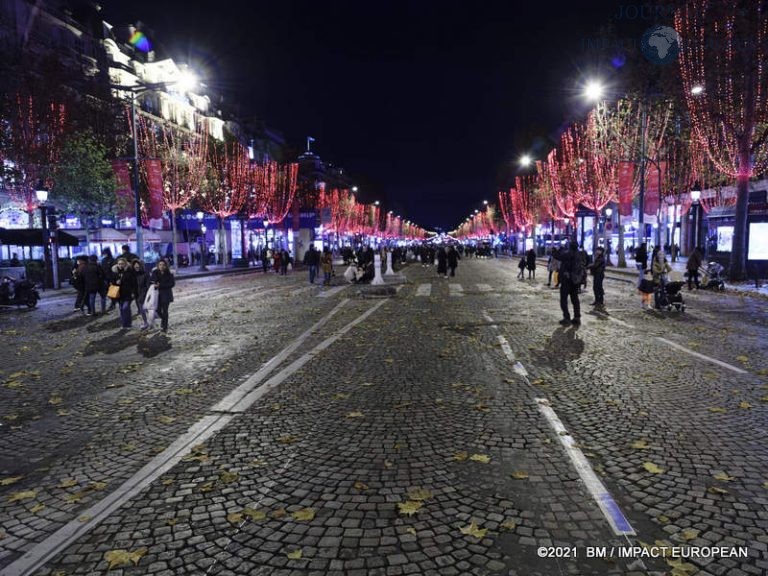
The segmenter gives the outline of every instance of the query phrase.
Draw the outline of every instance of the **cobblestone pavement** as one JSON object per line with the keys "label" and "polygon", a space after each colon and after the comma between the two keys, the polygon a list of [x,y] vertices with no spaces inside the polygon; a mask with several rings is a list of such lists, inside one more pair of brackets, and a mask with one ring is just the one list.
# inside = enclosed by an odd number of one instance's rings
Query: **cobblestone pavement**
{"label": "cobblestone pavement", "polygon": [[[168,335],[118,331],[115,315],[92,319],[73,315],[63,301],[34,312],[3,313],[0,343],[6,351],[0,390],[0,563],[10,575],[20,561],[38,554],[47,561],[34,574],[220,574],[508,574],[512,575],[603,574],[743,575],[768,573],[768,466],[766,436],[768,315],[763,300],[743,296],[686,292],[686,313],[644,311],[632,285],[607,281],[608,314],[584,314],[581,327],[560,327],[557,294],[540,279],[517,281],[515,261],[464,260],[455,279],[436,279],[434,269],[411,266],[404,271],[410,282],[389,299],[361,299],[355,287],[328,290],[307,286],[304,275],[209,277],[179,283]],[[605,508],[622,511],[636,534],[616,535],[568,456],[582,452],[616,503]],[[677,552],[698,547],[747,550],[747,557],[649,558],[643,546],[667,545]],[[217,430],[198,443],[179,444],[176,439],[207,426]],[[544,415],[551,408],[566,428],[558,434]],[[596,545],[614,552],[614,558],[587,558]],[[628,558],[616,558],[620,546],[639,546]],[[115,499],[112,510],[100,513],[108,495]],[[174,454],[163,469],[154,456]]]}

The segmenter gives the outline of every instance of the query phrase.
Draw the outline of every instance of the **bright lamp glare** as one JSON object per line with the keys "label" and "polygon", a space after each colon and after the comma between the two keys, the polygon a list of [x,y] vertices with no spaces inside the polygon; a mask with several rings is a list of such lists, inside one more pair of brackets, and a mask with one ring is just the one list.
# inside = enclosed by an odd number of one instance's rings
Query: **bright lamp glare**
{"label": "bright lamp glare", "polygon": [[182,71],[177,82],[177,86],[180,91],[185,92],[192,91],[197,86],[198,82],[197,78],[195,74],[189,71]]}
{"label": "bright lamp glare", "polygon": [[521,166],[526,167],[530,166],[532,159],[527,153],[520,158],[519,162]]}
{"label": "bright lamp glare", "polygon": [[599,100],[603,95],[604,89],[601,83],[597,81],[590,81],[586,86],[584,92],[585,96],[590,100]]}
{"label": "bright lamp glare", "polygon": [[703,93],[704,89],[702,85],[696,85],[691,88],[691,94],[695,95],[699,95]]}

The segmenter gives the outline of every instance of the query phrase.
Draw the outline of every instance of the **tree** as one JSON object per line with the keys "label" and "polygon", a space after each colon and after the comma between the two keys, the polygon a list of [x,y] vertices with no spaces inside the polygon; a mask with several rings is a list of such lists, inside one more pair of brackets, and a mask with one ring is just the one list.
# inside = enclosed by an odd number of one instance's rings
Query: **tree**
{"label": "tree", "polygon": [[[160,161],[161,165],[163,207],[170,211],[172,227],[172,245],[174,264],[178,263],[175,211],[185,207],[199,194],[208,166],[208,150],[210,138],[206,128],[201,125],[193,132],[185,132],[174,128],[166,124],[157,124],[142,116],[138,117],[139,140],[142,174],[145,184],[149,179],[149,161]],[[138,250],[143,253],[143,246]]]}
{"label": "tree", "polygon": [[0,174],[5,182],[12,199],[17,202],[28,215],[29,228],[33,227],[35,211],[39,204],[35,193],[39,186],[43,186],[50,189],[53,185],[53,170],[58,161],[61,148],[66,119],[66,109],[64,105],[52,100],[26,93],[18,92],[12,99],[4,101],[0,121]]}
{"label": "tree", "polygon": [[[70,135],[63,144],[58,162],[54,167],[53,178],[55,182],[56,199],[69,210],[81,213],[82,222],[87,222],[88,215],[95,216],[98,222],[104,216],[113,214],[117,208],[116,181],[112,166],[107,157],[107,149],[89,129]],[[89,227],[86,225],[86,235]]]}
{"label": "tree", "polygon": [[763,173],[768,167],[768,68],[764,65],[768,57],[768,9],[764,3],[732,0],[688,0],[675,12],[675,27],[681,36],[680,68],[687,107],[690,114],[695,145],[707,155],[718,171],[736,179],[737,192],[734,229],[729,274],[732,280],[744,279],[746,275],[746,241],[750,179]]}

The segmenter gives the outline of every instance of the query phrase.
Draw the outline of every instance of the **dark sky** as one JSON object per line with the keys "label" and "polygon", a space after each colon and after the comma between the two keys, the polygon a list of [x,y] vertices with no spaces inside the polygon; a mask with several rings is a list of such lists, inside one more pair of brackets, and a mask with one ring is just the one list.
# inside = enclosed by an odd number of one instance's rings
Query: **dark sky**
{"label": "dark sky", "polygon": [[483,201],[496,198],[498,177],[538,140],[539,158],[551,148],[545,139],[556,135],[565,118],[586,110],[577,89],[586,76],[608,65],[612,49],[601,50],[599,57],[585,57],[585,47],[607,43],[599,28],[609,22],[619,30],[636,27],[643,16],[626,1],[598,0],[560,5],[545,1],[425,0],[279,0],[261,1],[103,0],[103,18],[113,25],[142,22],[153,31],[155,47],[180,61],[189,61],[202,70],[205,82],[220,89],[231,104],[238,103],[242,113],[256,115],[285,135],[291,145],[301,150],[308,135],[316,138],[314,149],[322,157],[370,183],[362,199],[372,201],[386,194],[386,205],[427,228],[452,229]]}

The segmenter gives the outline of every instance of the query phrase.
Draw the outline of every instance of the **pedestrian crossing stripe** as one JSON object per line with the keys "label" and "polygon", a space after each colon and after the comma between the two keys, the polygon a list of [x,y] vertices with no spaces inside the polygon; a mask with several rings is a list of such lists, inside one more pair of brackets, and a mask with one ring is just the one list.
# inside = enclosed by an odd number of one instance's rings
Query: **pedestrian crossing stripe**
{"label": "pedestrian crossing stripe", "polygon": [[492,287],[490,285],[486,284],[477,284],[476,286],[479,292],[488,292],[492,291]]}
{"label": "pedestrian crossing stripe", "polygon": [[344,290],[349,286],[346,285],[342,285],[319,292],[317,296],[320,297],[325,298],[333,296]]}
{"label": "pedestrian crossing stripe", "polygon": [[417,296],[429,297],[431,295],[432,283],[423,283],[418,286],[416,293],[416,297]]}
{"label": "pedestrian crossing stripe", "polygon": [[451,283],[453,284],[449,284],[449,295],[453,297],[459,297],[464,295],[463,290],[463,288],[461,284],[455,284]]}

